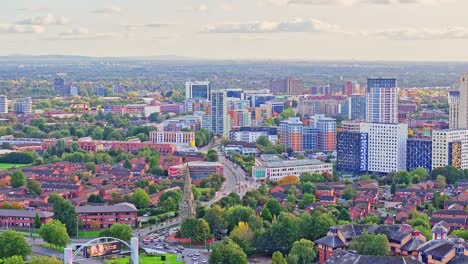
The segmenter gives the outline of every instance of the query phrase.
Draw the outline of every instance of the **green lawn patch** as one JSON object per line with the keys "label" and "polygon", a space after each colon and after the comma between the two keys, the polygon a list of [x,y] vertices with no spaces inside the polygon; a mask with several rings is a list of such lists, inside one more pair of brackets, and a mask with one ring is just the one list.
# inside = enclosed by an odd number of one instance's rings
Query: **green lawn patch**
{"label": "green lawn patch", "polygon": [[99,237],[99,235],[100,231],[98,230],[93,231],[91,230],[88,231],[80,230],[78,234],[78,238],[95,238]]}
{"label": "green lawn patch", "polygon": [[18,164],[4,163],[0,163],[0,170],[6,170],[10,169],[14,167],[18,168],[30,166],[30,164]]}
{"label": "green lawn patch", "polygon": [[[182,264],[185,262],[181,261],[177,261],[177,256],[174,254],[165,254],[166,258],[165,262],[161,260],[161,256],[140,256],[140,260],[141,259],[143,264],[165,264],[169,263],[174,264]],[[124,258],[118,259],[116,260],[118,263],[127,264],[129,260],[129,258],[128,257]]]}

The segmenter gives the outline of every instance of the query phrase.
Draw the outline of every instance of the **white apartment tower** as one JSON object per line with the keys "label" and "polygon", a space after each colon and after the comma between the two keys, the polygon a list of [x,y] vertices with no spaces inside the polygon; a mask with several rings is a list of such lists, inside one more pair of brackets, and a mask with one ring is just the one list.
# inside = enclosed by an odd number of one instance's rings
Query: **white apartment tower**
{"label": "white apartment tower", "polygon": [[376,79],[368,79],[367,82],[366,105],[366,121],[370,123],[381,123],[394,124],[398,123],[398,91],[396,79],[387,79],[380,78]]}
{"label": "white apartment tower", "polygon": [[448,96],[449,106],[449,129],[468,129],[468,73],[466,73],[461,75],[459,82],[459,89],[456,91],[450,91]]}
{"label": "white apartment tower", "polygon": [[15,113],[30,114],[32,113],[32,101],[31,97],[26,97],[28,98],[23,98],[17,99],[15,100],[13,105],[14,111]]}
{"label": "white apartment tower", "polygon": [[432,136],[432,168],[444,167],[450,165],[460,169],[468,169],[468,129],[457,129],[453,130],[447,130],[433,131]]}
{"label": "white apartment tower", "polygon": [[397,124],[365,123],[361,123],[361,133],[368,133],[368,171],[386,173],[406,170],[406,144],[408,136],[408,125],[403,123]]}
{"label": "white apartment tower", "polygon": [[4,95],[0,95],[0,114],[4,114],[8,113],[8,101],[6,96]]}

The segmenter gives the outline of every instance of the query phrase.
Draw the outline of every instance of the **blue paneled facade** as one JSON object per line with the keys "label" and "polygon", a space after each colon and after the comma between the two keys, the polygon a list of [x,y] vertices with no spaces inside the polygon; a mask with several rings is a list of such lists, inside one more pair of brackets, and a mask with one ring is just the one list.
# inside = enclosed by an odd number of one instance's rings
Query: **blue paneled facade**
{"label": "blue paneled facade", "polygon": [[407,156],[406,169],[409,171],[414,169],[420,167],[424,168],[430,172],[432,169],[432,139],[407,139]]}
{"label": "blue paneled facade", "polygon": [[317,151],[318,149],[318,142],[319,130],[318,128],[308,127],[304,127],[303,130],[303,149],[306,151]]}
{"label": "blue paneled facade", "polygon": [[346,172],[350,173],[359,174],[366,172],[368,167],[368,134],[366,133],[345,131],[337,133],[337,170],[341,172]]}

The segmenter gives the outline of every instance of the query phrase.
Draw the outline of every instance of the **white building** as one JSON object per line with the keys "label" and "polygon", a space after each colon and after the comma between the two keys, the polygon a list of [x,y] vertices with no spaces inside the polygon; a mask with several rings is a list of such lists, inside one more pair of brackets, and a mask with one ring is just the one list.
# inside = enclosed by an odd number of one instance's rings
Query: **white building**
{"label": "white building", "polygon": [[468,73],[464,73],[466,74],[461,75],[459,82],[459,89],[456,91],[450,91],[448,96],[449,106],[449,129],[468,129]]}
{"label": "white building", "polygon": [[408,135],[408,124],[392,124],[370,123],[361,123],[361,133],[368,133],[368,171],[387,173],[397,171],[402,171],[406,170],[406,147]]}
{"label": "white building", "polygon": [[443,166],[452,165],[458,168],[464,169],[468,169],[468,129],[460,129],[456,130],[449,130],[433,131],[432,136],[432,168],[445,167]]}
{"label": "white building", "polygon": [[239,130],[237,131],[231,131],[230,134],[230,140],[232,141],[236,141],[254,143],[259,137],[263,136],[267,137],[269,141],[273,144],[277,144],[278,138],[277,134],[271,134],[267,131],[245,131]]}
{"label": "white building", "polygon": [[24,98],[16,99],[13,106],[14,110],[15,113],[30,114],[32,113],[32,101],[31,97],[26,97],[28,98]]}
{"label": "white building", "polygon": [[8,100],[6,96],[4,95],[0,95],[0,114],[4,114],[8,113]]}
{"label": "white building", "polygon": [[256,164],[261,164],[258,166],[254,166],[252,169],[252,176],[255,180],[259,181],[263,180],[267,180],[277,181],[287,176],[294,176],[299,177],[302,173],[306,172],[313,173],[322,173],[326,172],[331,173],[333,172],[333,165],[330,163],[325,163],[321,161],[317,160],[304,159],[302,160],[283,160],[274,158],[270,159],[270,157],[264,158],[264,156],[270,156],[268,155],[262,155],[262,158],[256,160]]}
{"label": "white building", "polygon": [[366,105],[366,121],[370,123],[391,123],[393,124],[398,123],[398,90],[396,82],[396,79],[385,79],[379,78],[377,79],[368,79],[367,82]]}
{"label": "white building", "polygon": [[149,136],[150,142],[155,143],[172,143],[185,144],[189,144],[195,141],[195,132],[172,131],[150,131]]}
{"label": "white building", "polygon": [[199,81],[195,82],[187,82],[185,83],[186,91],[186,95],[185,93],[186,98],[192,98],[205,99],[209,100],[210,98],[210,83],[206,81],[202,82]]}

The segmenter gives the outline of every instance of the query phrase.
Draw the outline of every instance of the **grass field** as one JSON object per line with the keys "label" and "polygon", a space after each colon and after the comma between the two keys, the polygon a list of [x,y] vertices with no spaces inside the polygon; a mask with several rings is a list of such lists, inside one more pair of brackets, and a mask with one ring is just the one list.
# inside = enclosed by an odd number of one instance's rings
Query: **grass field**
{"label": "grass field", "polygon": [[[185,262],[181,261],[177,261],[177,256],[174,254],[165,254],[166,258],[166,261],[162,261],[161,258],[161,256],[140,256],[140,260],[141,259],[143,264],[165,264],[169,263],[174,264],[182,264]],[[120,258],[122,259],[117,259],[118,262],[123,264],[127,264],[129,260],[129,258]]]}
{"label": "grass field", "polygon": [[0,163],[0,170],[5,170],[10,169],[14,167],[19,168],[28,166],[31,164],[16,164],[4,163]]}
{"label": "grass field", "polygon": [[[90,239],[99,237],[100,230],[94,231],[89,231],[79,230],[79,233],[78,238],[90,238]],[[27,236],[29,236],[30,229],[17,229],[15,230]],[[31,231],[32,235],[37,237],[39,236],[38,234],[39,230],[37,229],[32,229]],[[76,238],[74,237],[73,237],[71,238]]]}

